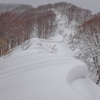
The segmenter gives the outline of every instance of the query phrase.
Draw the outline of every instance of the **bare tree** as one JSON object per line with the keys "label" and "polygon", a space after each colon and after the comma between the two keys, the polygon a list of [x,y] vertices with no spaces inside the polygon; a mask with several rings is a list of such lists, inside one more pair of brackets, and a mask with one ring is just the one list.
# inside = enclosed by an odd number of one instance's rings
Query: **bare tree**
{"label": "bare tree", "polygon": [[[96,83],[98,84],[100,80],[100,17],[98,16],[94,16],[94,18],[84,23],[77,28],[77,33],[74,37],[73,41],[75,42],[73,43],[76,43],[78,48],[80,49],[81,53],[78,55],[82,58],[80,59],[84,59],[85,62],[88,58],[88,60],[87,63],[93,63],[93,67],[94,65],[93,69],[95,70],[95,73],[98,78]],[[92,62],[89,61],[90,58],[92,61]]]}
{"label": "bare tree", "polygon": [[7,42],[1,38],[0,39],[0,56],[5,55],[3,54],[7,53]]}
{"label": "bare tree", "polygon": [[43,12],[38,14],[36,20],[36,24],[37,32],[39,39],[40,37],[43,38],[48,38],[52,33],[53,32],[55,31],[56,27],[56,22],[55,21],[56,15],[53,11],[49,10],[50,11]]}
{"label": "bare tree", "polygon": [[0,14],[0,38],[4,39],[6,41],[7,45],[7,49],[8,51],[16,46],[20,44],[29,38],[28,37],[26,30],[26,22],[18,17],[19,16],[18,13],[10,12],[4,12]]}

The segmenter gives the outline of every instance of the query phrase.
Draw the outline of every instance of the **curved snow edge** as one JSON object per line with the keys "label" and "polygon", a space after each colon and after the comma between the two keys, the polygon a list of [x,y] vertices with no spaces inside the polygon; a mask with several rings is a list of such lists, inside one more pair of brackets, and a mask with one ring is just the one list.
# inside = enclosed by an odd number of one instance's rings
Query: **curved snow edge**
{"label": "curved snow edge", "polygon": [[80,65],[75,67],[68,73],[67,78],[67,82],[70,83],[79,78],[84,77],[87,75],[88,71],[88,69],[86,65],[84,64],[82,65]]}

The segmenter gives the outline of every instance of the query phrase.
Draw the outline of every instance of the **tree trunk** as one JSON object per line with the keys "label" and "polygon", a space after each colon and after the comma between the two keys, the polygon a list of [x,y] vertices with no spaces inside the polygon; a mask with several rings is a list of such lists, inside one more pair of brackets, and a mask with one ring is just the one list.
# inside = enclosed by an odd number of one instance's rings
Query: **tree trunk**
{"label": "tree trunk", "polygon": [[99,57],[95,56],[94,55],[93,60],[96,70],[98,67],[98,59],[97,58]]}
{"label": "tree trunk", "polygon": [[94,57],[93,58],[94,64],[97,71],[96,70],[96,74],[98,77],[96,84],[99,84],[100,80],[100,56],[96,56]]}
{"label": "tree trunk", "polygon": [[98,70],[97,71],[98,78],[96,84],[99,84],[100,80],[100,69]]}

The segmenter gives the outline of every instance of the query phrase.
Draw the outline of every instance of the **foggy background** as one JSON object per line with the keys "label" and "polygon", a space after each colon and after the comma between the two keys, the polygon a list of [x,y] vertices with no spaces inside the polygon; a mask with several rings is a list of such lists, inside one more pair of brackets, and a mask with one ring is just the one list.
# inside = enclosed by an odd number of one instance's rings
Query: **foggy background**
{"label": "foggy background", "polygon": [[[63,0],[64,1],[70,3],[71,3],[78,6],[79,7],[80,7],[91,10],[94,14],[95,13],[100,12],[100,0]],[[45,4],[58,2],[62,2],[62,0],[51,0],[47,1],[49,0],[40,0],[42,1],[38,0],[0,0],[0,3],[16,3],[29,4],[33,6],[33,7],[37,7],[37,6]]]}

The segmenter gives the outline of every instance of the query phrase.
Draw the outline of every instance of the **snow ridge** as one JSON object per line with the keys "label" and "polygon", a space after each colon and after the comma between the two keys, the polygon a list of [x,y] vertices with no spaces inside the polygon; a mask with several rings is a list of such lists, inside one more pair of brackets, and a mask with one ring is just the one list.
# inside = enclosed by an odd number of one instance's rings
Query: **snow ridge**
{"label": "snow ridge", "polygon": [[[56,36],[50,39],[52,40],[47,40],[37,39],[35,38],[31,40],[31,45],[27,50],[23,51],[21,51],[20,47],[12,53],[12,55],[1,59],[0,62],[0,100],[67,100],[65,99],[72,100],[99,100],[100,96],[99,97],[100,89],[97,89],[97,86],[89,80],[86,76],[88,72],[87,66],[82,62],[78,60],[75,59],[71,53],[72,53],[66,43],[66,46],[64,41],[62,37],[55,35]],[[82,90],[77,87],[76,83],[79,83],[81,87],[81,85],[86,88],[87,86],[87,90]],[[77,82],[77,80],[81,80],[80,79],[84,80],[83,83]],[[82,85],[84,83],[88,83],[90,88],[88,88],[88,85]],[[96,92],[96,95],[93,93]],[[87,92],[87,94],[84,93]],[[55,50],[54,48],[55,45]],[[91,87],[91,92],[90,90]]]}

